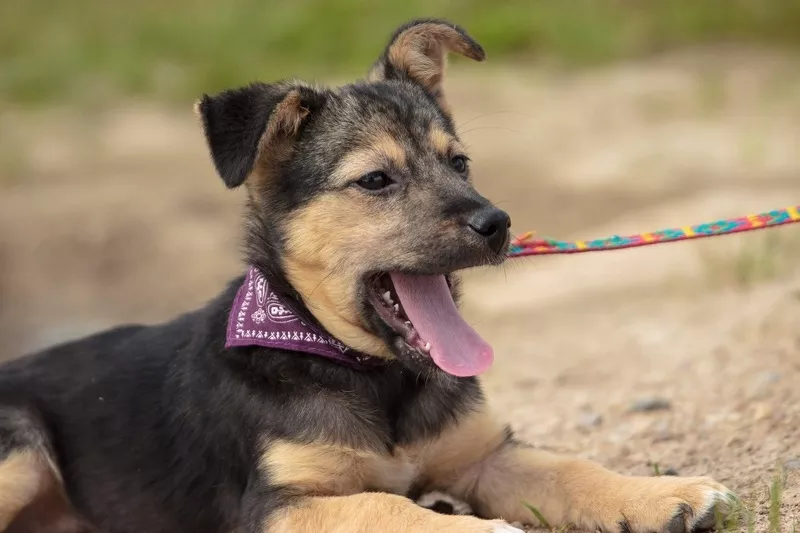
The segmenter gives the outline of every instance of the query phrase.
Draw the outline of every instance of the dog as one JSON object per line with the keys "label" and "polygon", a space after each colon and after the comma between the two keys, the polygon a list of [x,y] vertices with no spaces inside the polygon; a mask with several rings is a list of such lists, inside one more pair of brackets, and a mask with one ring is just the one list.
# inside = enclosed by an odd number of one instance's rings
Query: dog
{"label": "dog", "polygon": [[[548,524],[624,533],[701,531],[730,513],[736,498],[729,489],[706,477],[634,477],[617,474],[595,463],[538,450],[514,437],[509,427],[492,413],[477,377],[493,363],[493,350],[457,313],[459,270],[503,263],[509,246],[510,218],[472,187],[468,152],[458,136],[442,85],[446,57],[451,51],[481,62],[485,51],[463,28],[444,20],[418,19],[398,28],[365,78],[334,89],[293,80],[254,84],[201,97],[195,105],[214,167],[227,188],[245,188],[248,200],[245,209],[247,271],[205,306],[159,325],[125,325],[6,362],[0,370],[0,530],[10,532],[104,533],[423,532],[483,533],[520,531],[509,523],[538,524],[525,504],[536,507]],[[440,491],[469,504],[475,515],[437,513],[413,502],[429,491]]]}

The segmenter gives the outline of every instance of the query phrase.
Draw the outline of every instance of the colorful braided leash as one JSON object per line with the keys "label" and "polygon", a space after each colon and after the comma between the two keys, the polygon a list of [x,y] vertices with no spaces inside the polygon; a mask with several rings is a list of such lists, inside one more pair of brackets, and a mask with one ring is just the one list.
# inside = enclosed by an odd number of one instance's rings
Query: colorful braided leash
{"label": "colorful braided leash", "polygon": [[656,232],[627,236],[613,236],[608,238],[585,241],[563,241],[548,239],[534,238],[535,232],[525,233],[512,241],[508,257],[518,257],[538,255],[563,254],[613,250],[701,238],[751,231],[800,222],[800,205],[767,212],[692,226],[661,230]]}

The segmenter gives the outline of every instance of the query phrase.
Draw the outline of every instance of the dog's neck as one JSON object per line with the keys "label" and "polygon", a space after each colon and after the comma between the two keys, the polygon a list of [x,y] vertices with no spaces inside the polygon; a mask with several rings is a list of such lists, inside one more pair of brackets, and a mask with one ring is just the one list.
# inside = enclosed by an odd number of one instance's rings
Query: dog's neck
{"label": "dog's neck", "polygon": [[229,316],[226,334],[226,347],[247,346],[260,346],[317,355],[333,361],[360,369],[380,363],[382,359],[360,353],[347,346],[315,325],[301,319],[284,298],[271,288],[268,278],[256,267],[250,267],[244,280],[237,292]]}

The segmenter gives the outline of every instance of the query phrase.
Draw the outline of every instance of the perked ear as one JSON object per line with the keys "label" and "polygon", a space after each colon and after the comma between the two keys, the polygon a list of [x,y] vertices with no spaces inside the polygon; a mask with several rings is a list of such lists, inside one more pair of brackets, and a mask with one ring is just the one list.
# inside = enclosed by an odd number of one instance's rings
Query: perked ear
{"label": "perked ear", "polygon": [[293,140],[297,137],[307,116],[318,107],[323,96],[312,88],[296,84],[283,83],[279,84],[255,83],[245,87],[224,91],[214,96],[203,95],[195,104],[195,112],[199,115],[215,168],[228,188],[239,187],[253,172],[266,173],[275,164],[279,164],[281,158],[286,156]]}
{"label": "perked ear", "polygon": [[417,83],[437,99],[441,106],[447,108],[442,92],[442,84],[447,52],[456,52],[476,61],[483,61],[485,57],[484,49],[462,28],[445,20],[433,19],[421,19],[407,23],[396,30],[382,56],[373,66],[368,77],[373,81],[392,79],[407,79]]}

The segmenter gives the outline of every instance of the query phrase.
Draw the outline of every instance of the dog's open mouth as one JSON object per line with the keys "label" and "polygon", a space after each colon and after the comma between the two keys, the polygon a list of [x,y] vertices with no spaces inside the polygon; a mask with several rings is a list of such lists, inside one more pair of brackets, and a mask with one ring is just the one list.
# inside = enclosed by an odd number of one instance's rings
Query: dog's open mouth
{"label": "dog's open mouth", "polygon": [[377,275],[368,286],[370,300],[381,319],[401,337],[409,347],[422,354],[429,355],[435,364],[447,373],[461,377],[479,375],[493,363],[493,350],[461,316],[457,309],[445,275],[419,275],[399,273]]}

